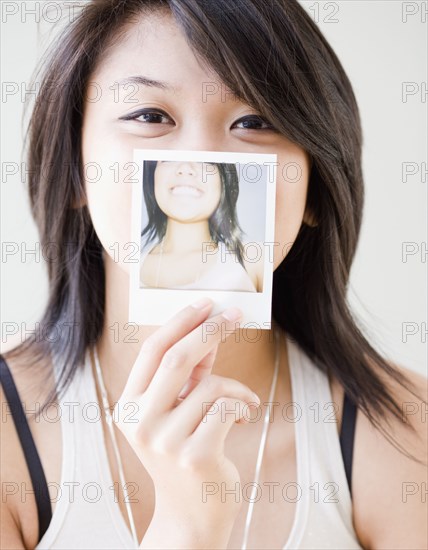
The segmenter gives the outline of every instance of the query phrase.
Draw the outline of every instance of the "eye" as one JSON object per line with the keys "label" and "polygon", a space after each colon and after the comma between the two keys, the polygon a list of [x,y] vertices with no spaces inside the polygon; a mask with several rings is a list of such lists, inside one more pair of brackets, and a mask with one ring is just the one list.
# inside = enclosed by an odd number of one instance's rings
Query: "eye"
{"label": "eye", "polygon": [[[148,109],[144,109],[119,118],[122,120],[135,120],[138,122],[154,124],[162,124],[161,119],[170,118],[165,112],[160,110],[156,111]],[[144,117],[143,121],[139,119]]]}
{"label": "eye", "polygon": [[[152,124],[168,124],[168,120],[171,120],[168,114],[161,110],[144,109],[119,118],[124,121],[134,120],[138,122]],[[261,117],[253,115],[251,116],[244,117],[235,122],[235,126],[239,124],[244,125],[239,129],[248,130],[268,130],[275,131],[275,128],[269,123]]]}
{"label": "eye", "polygon": [[[274,127],[261,117],[252,115],[254,116],[243,117],[234,124],[244,124],[244,128],[240,128],[238,129],[257,130],[274,130]],[[263,126],[265,127],[260,127]]]}

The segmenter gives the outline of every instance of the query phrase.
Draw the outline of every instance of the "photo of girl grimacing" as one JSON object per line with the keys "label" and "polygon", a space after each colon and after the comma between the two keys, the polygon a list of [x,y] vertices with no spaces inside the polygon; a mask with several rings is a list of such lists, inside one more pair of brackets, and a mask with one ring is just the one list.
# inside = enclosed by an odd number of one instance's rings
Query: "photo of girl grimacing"
{"label": "photo of girl grimacing", "polygon": [[[142,232],[143,241],[140,262],[140,287],[186,289],[219,289],[252,292],[261,291],[263,283],[263,265],[262,256],[257,257],[257,262],[247,260],[242,240],[242,231],[237,218],[236,205],[239,193],[238,174],[235,165],[182,161],[146,161],[143,179],[143,189],[149,220]],[[157,244],[153,246],[152,239],[156,239]]]}
{"label": "photo of girl grimacing", "polygon": [[[386,255],[366,256],[350,277],[355,258],[372,245],[395,196],[385,196],[379,212],[370,193],[367,223],[377,216],[381,221],[360,241],[368,175],[362,168],[363,120],[380,130],[368,151],[378,155],[394,120],[394,141],[400,139],[404,123],[395,122],[395,111],[376,121],[361,115],[353,85],[359,83],[366,103],[381,83],[351,70],[371,62],[358,50],[346,61],[336,53],[353,34],[331,24],[329,32],[343,32],[333,50],[310,6],[296,0],[89,0],[82,2],[40,55],[41,62],[27,90],[35,90],[25,141],[29,204],[38,241],[57,252],[46,260],[46,293],[36,330],[27,327],[0,353],[2,414],[1,453],[1,549],[144,550],[186,549],[379,550],[427,548],[427,378],[408,348],[384,350],[375,330],[349,297],[350,281],[365,289],[386,303],[392,316],[404,288],[381,288],[374,274],[384,266]],[[266,196],[253,220],[241,198],[261,196],[228,166],[231,153],[277,159],[274,184],[263,187]],[[130,322],[130,288],[164,303],[177,287],[180,304],[177,313],[157,325]],[[242,249],[252,237],[262,245],[263,219],[275,229],[269,280],[260,263],[249,261]],[[242,304],[261,301],[268,286],[271,291],[271,323],[247,322]],[[367,9],[368,2],[340,2],[340,25],[350,24],[344,15]],[[134,151],[142,151],[148,161],[139,178],[132,178]],[[352,36],[365,52],[366,29],[375,23],[368,19]],[[382,235],[382,246],[400,250],[389,227]],[[20,264],[20,277],[32,282],[33,261]],[[384,16],[394,22],[386,10],[378,20],[378,32],[383,33]],[[372,191],[386,179],[377,171]],[[392,64],[378,64],[375,70],[394,71]],[[416,272],[416,263],[407,262],[402,271]],[[399,200],[410,200],[410,183]]]}

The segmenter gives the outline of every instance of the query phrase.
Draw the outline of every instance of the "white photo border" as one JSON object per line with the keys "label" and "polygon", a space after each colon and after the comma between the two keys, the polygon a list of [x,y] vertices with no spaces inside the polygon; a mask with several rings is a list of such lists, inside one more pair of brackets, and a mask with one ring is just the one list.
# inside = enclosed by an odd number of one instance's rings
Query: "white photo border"
{"label": "white photo border", "polygon": [[[236,328],[246,328],[271,329],[272,282],[273,276],[273,256],[275,221],[275,208],[277,161],[277,154],[269,154],[189,150],[137,149],[133,149],[133,158],[136,168],[131,181],[132,187],[131,236],[132,242],[137,244],[138,262],[130,262],[129,277],[129,322],[141,325],[163,325],[178,311],[203,297],[210,297],[214,303],[211,315],[215,315],[232,306],[241,308],[243,315]],[[270,249],[265,248],[263,288],[262,292],[246,292],[226,290],[139,288],[139,275],[141,247],[141,223],[143,162],[147,160],[161,160],[180,161],[184,159],[193,162],[206,162],[267,165],[268,170],[265,211],[265,243]]]}

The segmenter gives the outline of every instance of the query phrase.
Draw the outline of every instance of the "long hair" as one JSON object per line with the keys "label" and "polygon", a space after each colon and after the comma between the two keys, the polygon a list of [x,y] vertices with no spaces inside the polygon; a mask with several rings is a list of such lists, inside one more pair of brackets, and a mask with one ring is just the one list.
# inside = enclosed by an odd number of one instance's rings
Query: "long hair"
{"label": "long hair", "polygon": [[129,24],[146,12],[161,8],[171,12],[196,56],[212,68],[235,95],[257,110],[275,129],[308,152],[312,160],[307,201],[318,223],[314,228],[303,223],[290,250],[273,275],[273,317],[322,371],[334,375],[349,396],[369,419],[400,450],[410,456],[379,422],[391,414],[401,420],[401,409],[385,379],[394,380],[417,396],[408,377],[386,361],[372,346],[360,330],[347,304],[347,285],[361,227],[364,193],[361,159],[362,133],[358,108],[350,82],[337,57],[316,25],[296,0],[93,0],[87,4],[54,44],[45,66],[40,88],[29,124],[29,192],[32,211],[39,230],[42,245],[56,243],[61,256],[48,263],[49,301],[40,323],[41,327],[73,323],[74,332],[59,330],[57,338],[35,341],[30,337],[5,356],[27,349],[34,365],[53,352],[61,362],[61,378],[56,386],[59,394],[64,390],[83,361],[86,348],[100,337],[103,325],[105,285],[102,246],[95,233],[87,207],[70,208],[84,196],[84,181],[82,173],[81,134],[85,91],[91,74],[103,53],[120,40]]}
{"label": "long hair", "polygon": [[[236,209],[239,192],[239,182],[238,173],[235,165],[231,163],[215,163],[219,171],[221,186],[220,200],[218,205],[207,221],[211,238],[217,245],[220,241],[225,244],[228,250],[236,255],[240,263],[245,269],[244,258],[244,248],[241,240],[243,232],[239,224]],[[148,217],[148,221],[141,233],[142,238],[146,235],[146,244],[156,239],[160,243],[166,232],[168,218],[160,208],[155,197],[154,184],[154,176],[158,161],[144,161],[143,180],[143,193]]]}

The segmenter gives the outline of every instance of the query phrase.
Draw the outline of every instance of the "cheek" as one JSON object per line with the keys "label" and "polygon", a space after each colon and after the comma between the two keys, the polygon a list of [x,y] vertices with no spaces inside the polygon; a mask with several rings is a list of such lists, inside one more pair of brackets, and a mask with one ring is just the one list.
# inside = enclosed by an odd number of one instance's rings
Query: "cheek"
{"label": "cheek", "polygon": [[275,242],[277,243],[274,248],[274,270],[278,267],[288,253],[297,236],[301,226],[305,209],[309,175],[309,158],[302,152],[301,154],[278,156],[276,200],[275,213]]}
{"label": "cheek", "polygon": [[164,209],[168,209],[171,197],[168,188],[171,181],[173,177],[170,170],[168,171],[165,165],[160,164],[156,169],[154,176],[154,195],[160,209],[166,213]]}
{"label": "cheek", "polygon": [[210,189],[210,197],[211,195],[213,201],[217,204],[220,199],[221,195],[222,184],[221,181],[219,174],[218,176],[214,177],[208,180],[208,189]]}
{"label": "cheek", "polygon": [[154,187],[154,193],[155,199],[160,209],[162,210],[163,208],[165,196],[164,190],[162,186],[159,182],[155,180]]}
{"label": "cheek", "polygon": [[132,193],[132,181],[135,173],[132,164],[132,150],[123,150],[116,141],[110,143],[107,136],[98,136],[91,130],[90,135],[84,133],[82,143],[83,171],[89,211],[95,231],[106,253],[127,272],[129,272],[129,262],[137,256],[137,243],[131,243],[131,215]]}
{"label": "cheek", "polygon": [[215,208],[217,207],[221,197],[221,183],[219,179],[213,187],[212,200],[214,207]]}

